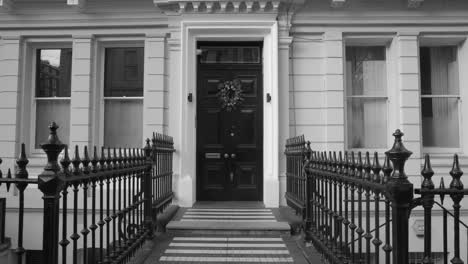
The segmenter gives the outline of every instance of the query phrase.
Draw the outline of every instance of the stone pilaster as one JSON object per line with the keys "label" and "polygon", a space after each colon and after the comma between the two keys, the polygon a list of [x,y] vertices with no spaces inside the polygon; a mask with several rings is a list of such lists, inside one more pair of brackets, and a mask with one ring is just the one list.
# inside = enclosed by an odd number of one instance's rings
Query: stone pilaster
{"label": "stone pilaster", "polygon": [[21,48],[20,50],[21,40],[19,36],[3,36],[0,42],[0,83],[2,84],[0,87],[0,108],[2,113],[0,116],[0,157],[2,158],[3,162],[1,166],[3,172],[6,172],[4,168],[13,168],[14,162],[16,155],[16,147],[18,143],[19,129],[19,114],[20,109],[19,104],[21,96],[20,83],[21,74],[20,70]]}
{"label": "stone pilaster", "polygon": [[325,57],[325,68],[324,77],[325,81],[324,94],[325,103],[324,105],[326,116],[325,122],[326,124],[326,142],[328,150],[341,150],[345,148],[344,143],[345,134],[344,121],[344,92],[343,51],[343,41],[342,32],[337,32],[329,31],[324,34],[324,41],[323,41]]}
{"label": "stone pilaster", "polygon": [[70,116],[70,140],[69,145],[72,146],[79,145],[80,147],[91,144],[91,114],[94,111],[91,99],[96,97],[95,91],[91,90],[92,74],[92,53],[93,39],[91,35],[86,35],[84,36],[73,36],[72,45],[73,50],[72,61],[71,93]]}
{"label": "stone pilaster", "polygon": [[145,41],[145,51],[144,66],[145,64],[144,87],[143,114],[143,139],[151,136],[153,132],[164,133],[164,109],[165,87],[165,82],[166,70],[165,59],[166,41],[164,36],[158,35],[157,36],[147,35]]}
{"label": "stone pilaster", "polygon": [[406,164],[406,171],[409,176],[415,176],[419,175],[420,171],[421,143],[420,130],[421,125],[420,120],[420,98],[419,67],[419,52],[418,33],[399,33],[395,40],[397,47],[397,81],[399,113],[397,124],[400,129],[405,133],[404,139],[406,148],[414,153]]}
{"label": "stone pilaster", "polygon": [[285,19],[282,24],[280,21],[279,33],[278,56],[278,82],[279,90],[278,88],[279,126],[278,136],[279,140],[278,144],[279,146],[279,192],[280,194],[279,199],[280,205],[287,205],[283,194],[286,192],[286,161],[284,153],[284,147],[286,139],[290,137],[289,128],[289,100],[286,99],[289,98],[290,84],[290,61],[291,51],[290,46],[292,42],[292,37],[289,36],[289,22]]}

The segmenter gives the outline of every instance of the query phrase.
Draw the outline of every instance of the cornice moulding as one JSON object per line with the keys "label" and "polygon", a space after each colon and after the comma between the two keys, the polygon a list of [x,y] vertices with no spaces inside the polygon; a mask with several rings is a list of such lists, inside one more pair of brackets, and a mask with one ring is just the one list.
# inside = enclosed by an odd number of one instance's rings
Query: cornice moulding
{"label": "cornice moulding", "polygon": [[230,13],[234,14],[239,13],[277,13],[281,6],[301,5],[306,0],[294,0],[290,1],[284,0],[251,0],[247,1],[231,0],[202,1],[196,0],[192,1],[188,0],[153,0],[154,5],[164,12],[169,13],[192,13],[190,14],[198,13],[202,14],[213,13]]}
{"label": "cornice moulding", "polygon": [[408,8],[410,8],[415,9],[420,7],[424,1],[425,0],[408,0]]}
{"label": "cornice moulding", "polygon": [[345,5],[346,1],[347,0],[331,0],[330,4],[332,8],[341,8]]}
{"label": "cornice moulding", "polygon": [[67,0],[67,5],[71,7],[76,8],[78,11],[83,12],[86,8],[86,0]]}

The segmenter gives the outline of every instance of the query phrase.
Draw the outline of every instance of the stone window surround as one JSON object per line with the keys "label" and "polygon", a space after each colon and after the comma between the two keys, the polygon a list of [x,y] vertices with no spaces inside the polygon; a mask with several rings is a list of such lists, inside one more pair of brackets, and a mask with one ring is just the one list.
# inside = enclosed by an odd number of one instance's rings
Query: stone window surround
{"label": "stone window surround", "polygon": [[[391,88],[393,85],[393,81],[395,77],[393,50],[395,46],[392,42],[395,35],[381,35],[377,34],[373,35],[361,35],[357,34],[348,35],[344,34],[343,39],[343,74],[344,76],[343,81],[344,103],[343,101],[344,113],[344,127],[345,131],[344,136],[344,143],[345,149],[352,151],[366,151],[371,149],[380,153],[384,152],[389,149],[383,148],[384,149],[378,148],[348,148],[347,116],[346,75],[346,47],[351,46],[359,46],[363,47],[368,46],[381,46],[385,47],[387,90],[387,99],[386,103],[387,113],[386,117],[387,123],[387,130],[389,130],[394,122],[394,118],[393,116],[397,109],[396,100]],[[391,146],[392,142],[391,138],[383,134],[381,139],[387,142],[387,146]]]}
{"label": "stone window surround", "polygon": [[[449,35],[427,34],[423,34],[419,35],[418,56],[419,59],[419,48],[422,47],[451,46],[457,47],[457,57],[459,76],[459,99],[458,103],[459,117],[459,148],[425,147],[421,143],[422,153],[426,153],[440,155],[450,155],[454,153],[462,153],[466,155],[468,152],[468,142],[464,138],[468,130],[466,118],[464,118],[462,113],[467,113],[468,106],[462,102],[467,99],[468,93],[464,88],[468,82],[468,78],[462,73],[468,71],[468,46],[465,42],[467,35]],[[422,122],[422,113],[420,112]],[[421,141],[422,143],[422,132],[421,134]]]}
{"label": "stone window surround", "polygon": [[[43,150],[35,148],[36,114],[35,94],[36,88],[36,63],[37,50],[40,49],[68,48],[72,48],[72,39],[60,39],[56,38],[46,39],[39,39],[29,38],[24,41],[23,52],[24,56],[22,61],[21,70],[21,75],[25,77],[22,80],[22,92],[21,105],[22,127],[24,128],[21,133],[26,133],[21,138],[25,138],[25,144],[27,144],[27,148],[32,155],[43,155]],[[71,102],[71,95],[68,100]]]}
{"label": "stone window surround", "polygon": [[[144,38],[139,38],[97,38],[95,42],[95,55],[92,63],[96,66],[93,75],[95,76],[94,81],[92,86],[94,91],[96,92],[93,98],[94,109],[97,109],[92,114],[92,131],[93,145],[102,146],[104,143],[104,84],[105,58],[105,48],[130,47],[140,47],[145,48],[144,43]],[[128,100],[141,100],[143,105],[144,96],[139,97],[127,97]]]}

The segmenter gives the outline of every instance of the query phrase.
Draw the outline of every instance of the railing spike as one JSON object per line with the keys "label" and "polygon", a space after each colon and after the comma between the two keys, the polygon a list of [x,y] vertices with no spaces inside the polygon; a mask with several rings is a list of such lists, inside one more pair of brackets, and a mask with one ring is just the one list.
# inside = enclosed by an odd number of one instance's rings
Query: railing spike
{"label": "railing spike", "polygon": [[117,169],[119,168],[118,165],[119,167],[118,163],[117,148],[113,147],[115,148],[111,148],[113,149],[112,161],[113,165],[113,169]]}
{"label": "railing spike", "polygon": [[119,147],[118,152],[118,157],[117,159],[119,164],[119,168],[124,168],[123,160],[122,149],[123,148]]}
{"label": "railing spike", "polygon": [[107,149],[106,165],[108,170],[111,170],[112,168],[112,159],[111,150],[109,146]]}
{"label": "railing spike", "polygon": [[381,169],[382,169],[379,162],[378,153],[376,152],[374,152],[373,165],[372,163],[373,178],[372,180],[377,183],[380,183],[381,179],[380,174]]}
{"label": "railing spike", "polygon": [[342,174],[343,174],[344,165],[343,160],[342,151],[339,151],[338,159],[339,173]]}
{"label": "railing spike", "polygon": [[101,148],[101,156],[99,160],[100,167],[100,171],[104,171],[106,167],[104,166],[106,165],[105,148],[103,145]]}
{"label": "railing spike", "polygon": [[463,174],[463,171],[460,169],[458,155],[456,154],[454,154],[453,163],[452,170],[451,168],[450,175],[452,176],[452,180],[450,184],[450,188],[452,189],[456,189],[460,190],[463,189],[463,184],[460,179]]}
{"label": "railing spike", "polygon": [[393,168],[391,166],[389,157],[387,153],[385,155],[384,163],[382,169],[382,170],[384,173],[384,178],[383,176],[382,181],[384,184],[388,182],[392,171],[393,171]]}
{"label": "railing spike", "polygon": [[344,157],[343,170],[343,174],[346,175],[350,172],[348,170],[349,164],[349,162],[348,151],[344,151]]}
{"label": "railing spike", "polygon": [[[3,174],[1,170],[0,171],[0,180],[2,179],[3,178]],[[3,161],[0,157],[0,163],[1,165]],[[0,181],[0,186],[1,186],[2,182]]]}
{"label": "railing spike", "polygon": [[16,162],[18,169],[17,169],[15,177],[17,178],[21,178],[25,179],[28,178],[28,173],[26,169],[26,167],[29,162],[29,161],[26,156],[25,145],[23,142],[21,145],[21,149],[19,158],[16,161]]}
{"label": "railing spike", "polygon": [[364,179],[368,181],[371,181],[371,170],[370,155],[368,151],[367,150],[365,154],[364,169],[365,173],[364,174]]}
{"label": "railing spike", "polygon": [[81,162],[81,160],[79,154],[79,148],[77,144],[75,147],[75,149],[74,158],[72,159],[73,169],[73,174],[77,175],[80,174],[80,170],[79,166]]}
{"label": "railing spike", "polygon": [[99,161],[97,150],[97,148],[95,145],[93,148],[93,157],[91,161],[92,167],[92,171],[93,173],[97,172],[97,165]]}
{"label": "railing spike", "polygon": [[355,170],[356,166],[355,159],[354,151],[351,151],[350,161],[349,166],[349,175],[350,177],[354,177],[355,175]]}
{"label": "railing spike", "polygon": [[68,149],[68,145],[65,145],[64,151],[64,155],[60,162],[63,171],[66,177],[70,175],[70,169],[69,167],[71,163],[71,161],[69,157]]}
{"label": "railing spike", "polygon": [[85,174],[89,174],[90,170],[89,171],[89,166],[90,160],[88,152],[88,146],[84,146],[84,156],[82,160],[83,168],[84,175]]}
{"label": "railing spike", "polygon": [[[11,179],[12,177],[11,169],[9,167],[7,174],[7,179]],[[9,192],[11,184],[11,182],[7,182],[6,184],[7,192]]]}
{"label": "railing spike", "polygon": [[430,158],[429,154],[425,154],[425,160],[423,170],[422,168],[421,174],[423,177],[424,178],[422,183],[421,186],[422,188],[429,189],[434,189],[434,184],[431,178],[434,174],[434,172],[432,169],[431,165]]}
{"label": "railing spike", "polygon": [[333,151],[333,172],[337,172],[339,171],[338,166],[338,162],[336,152],[337,151]]}
{"label": "railing spike", "polygon": [[361,178],[362,180],[363,176],[363,171],[362,173],[363,165],[361,151],[358,151],[357,163],[356,168],[356,178]]}
{"label": "railing spike", "polygon": [[[444,178],[442,177],[440,181],[439,188],[439,189],[444,190],[445,188]],[[442,203],[443,205],[444,201],[445,195],[443,191],[440,194],[441,205]]]}

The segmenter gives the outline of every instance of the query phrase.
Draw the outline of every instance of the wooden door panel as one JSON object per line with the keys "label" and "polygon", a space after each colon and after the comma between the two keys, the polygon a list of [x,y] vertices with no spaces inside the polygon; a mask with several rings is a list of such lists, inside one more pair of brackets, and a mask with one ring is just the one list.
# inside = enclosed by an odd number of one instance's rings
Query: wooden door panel
{"label": "wooden door panel", "polygon": [[255,189],[256,187],[257,176],[256,173],[256,168],[255,164],[243,163],[238,162],[238,166],[239,170],[238,175],[238,188],[243,189]]}
{"label": "wooden door panel", "polygon": [[202,175],[204,184],[203,187],[204,190],[223,190],[224,188],[224,184],[225,180],[221,174],[219,172],[224,170],[224,162],[207,162],[202,170]]}

